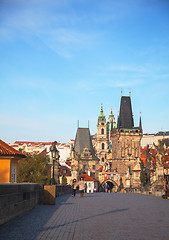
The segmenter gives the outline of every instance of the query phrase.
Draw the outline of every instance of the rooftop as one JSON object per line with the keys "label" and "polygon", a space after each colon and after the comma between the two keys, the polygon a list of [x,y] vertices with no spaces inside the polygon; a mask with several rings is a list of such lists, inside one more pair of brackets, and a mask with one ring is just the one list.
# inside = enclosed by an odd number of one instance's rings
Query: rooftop
{"label": "rooftop", "polygon": [[0,156],[17,156],[24,157],[26,156],[22,153],[18,151],[12,147],[10,146],[6,143],[1,140],[0,141]]}

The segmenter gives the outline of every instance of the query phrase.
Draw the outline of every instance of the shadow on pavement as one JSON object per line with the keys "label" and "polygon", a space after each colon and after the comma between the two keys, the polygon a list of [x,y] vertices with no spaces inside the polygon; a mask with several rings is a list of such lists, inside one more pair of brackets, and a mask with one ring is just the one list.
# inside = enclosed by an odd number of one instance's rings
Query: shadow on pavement
{"label": "shadow on pavement", "polygon": [[121,212],[129,210],[129,208],[126,208],[122,209],[118,209],[110,211],[108,211],[104,213],[97,214],[92,216],[87,217],[78,219],[73,221],[62,224],[60,224],[58,225],[45,228],[45,230],[52,229],[54,229],[64,226],[75,223],[77,222],[86,220],[97,217],[102,216],[108,215],[114,213]]}
{"label": "shadow on pavement", "polygon": [[58,208],[63,204],[67,205],[68,204],[73,204],[71,203],[66,203],[67,199],[72,195],[68,194],[60,197],[56,198],[56,204],[54,205],[39,205],[37,206],[33,209],[14,219],[13,219],[6,223],[0,226],[0,239],[15,240],[35,240],[41,232],[44,226],[49,220]]}

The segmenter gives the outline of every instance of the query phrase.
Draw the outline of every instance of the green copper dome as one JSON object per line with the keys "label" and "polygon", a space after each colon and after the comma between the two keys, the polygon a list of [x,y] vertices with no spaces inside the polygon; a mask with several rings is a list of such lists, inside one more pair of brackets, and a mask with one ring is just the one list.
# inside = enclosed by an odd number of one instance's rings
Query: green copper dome
{"label": "green copper dome", "polygon": [[112,106],[111,108],[111,112],[109,116],[109,119],[113,119],[112,118],[114,119],[114,116],[112,110]]}
{"label": "green copper dome", "polygon": [[101,104],[101,109],[100,114],[98,118],[98,121],[105,121],[105,116],[103,112],[103,106]]}

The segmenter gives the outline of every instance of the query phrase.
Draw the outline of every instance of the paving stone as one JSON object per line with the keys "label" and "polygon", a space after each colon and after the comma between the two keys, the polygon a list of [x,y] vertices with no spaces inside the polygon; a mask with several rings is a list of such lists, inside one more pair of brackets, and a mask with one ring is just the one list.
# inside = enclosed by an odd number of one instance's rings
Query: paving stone
{"label": "paving stone", "polygon": [[1,226],[0,227],[0,239],[11,240],[91,240],[124,240],[128,239],[133,240],[155,240],[160,239],[165,240],[169,240],[169,201],[161,198],[136,194],[106,193],[94,193],[92,194],[85,194],[82,199],[78,193],[74,199],[70,195],[66,195],[56,198],[56,205],[40,205],[21,216]]}

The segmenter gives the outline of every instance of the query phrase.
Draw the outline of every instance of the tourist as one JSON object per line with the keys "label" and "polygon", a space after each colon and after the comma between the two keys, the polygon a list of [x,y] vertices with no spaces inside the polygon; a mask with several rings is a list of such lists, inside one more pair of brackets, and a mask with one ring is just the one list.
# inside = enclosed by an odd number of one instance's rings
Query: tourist
{"label": "tourist", "polygon": [[73,178],[72,187],[72,197],[75,197],[76,193],[76,190],[78,185],[75,178],[74,180]]}
{"label": "tourist", "polygon": [[79,183],[79,184],[80,197],[83,197],[85,188],[85,184],[83,179],[81,176]]}

